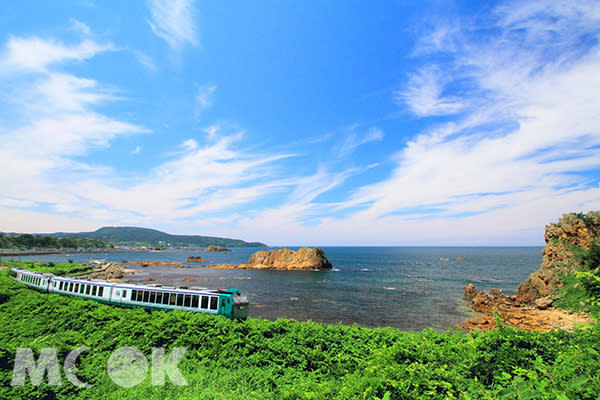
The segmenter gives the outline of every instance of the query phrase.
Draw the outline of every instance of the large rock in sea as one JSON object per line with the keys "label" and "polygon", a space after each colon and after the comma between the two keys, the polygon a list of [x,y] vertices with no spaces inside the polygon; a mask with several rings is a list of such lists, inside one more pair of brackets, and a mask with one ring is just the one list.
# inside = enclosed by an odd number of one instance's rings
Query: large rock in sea
{"label": "large rock in sea", "polygon": [[265,251],[258,251],[251,256],[246,264],[234,265],[217,265],[209,266],[213,268],[250,269],[296,270],[312,270],[331,269],[332,265],[325,255],[323,250],[319,248],[308,248],[304,247],[296,251],[287,248]]}
{"label": "large rock in sea", "polygon": [[529,303],[534,303],[536,299],[544,298],[553,294],[562,286],[560,276],[574,273],[581,268],[581,262],[576,253],[582,249],[588,251],[592,243],[600,241],[600,211],[592,211],[586,214],[580,213],[564,214],[557,223],[550,223],[545,228],[545,240],[546,244],[543,250],[543,260],[540,269],[531,274],[517,289],[517,298],[520,302]]}

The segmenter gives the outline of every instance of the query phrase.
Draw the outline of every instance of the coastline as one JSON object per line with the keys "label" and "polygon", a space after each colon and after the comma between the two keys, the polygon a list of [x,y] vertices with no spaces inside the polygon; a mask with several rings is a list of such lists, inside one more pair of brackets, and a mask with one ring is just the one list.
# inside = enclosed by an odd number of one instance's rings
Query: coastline
{"label": "coastline", "polygon": [[46,255],[63,254],[112,253],[148,252],[153,253],[178,252],[202,251],[202,249],[192,248],[181,248],[159,249],[155,249],[125,248],[99,248],[95,249],[44,249],[12,250],[0,249],[0,257],[9,256],[29,256]]}

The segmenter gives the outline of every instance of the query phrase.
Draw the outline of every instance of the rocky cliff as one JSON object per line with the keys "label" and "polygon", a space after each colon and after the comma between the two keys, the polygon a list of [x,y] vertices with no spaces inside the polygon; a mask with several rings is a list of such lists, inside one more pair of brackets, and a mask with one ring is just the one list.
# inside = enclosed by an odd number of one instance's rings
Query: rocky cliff
{"label": "rocky cliff", "polygon": [[570,274],[578,270],[581,266],[581,260],[579,256],[583,250],[589,250],[591,244],[600,242],[600,211],[593,211],[586,214],[580,213],[574,213],[564,214],[557,223],[550,223],[545,228],[545,240],[546,244],[543,250],[543,258],[541,268],[530,275],[528,279],[519,286],[517,292],[517,301],[524,303],[532,303],[536,300],[554,294],[562,285],[560,279],[560,274]]}
{"label": "rocky cliff", "polygon": [[210,268],[253,269],[299,270],[308,270],[331,269],[332,265],[326,257],[323,250],[319,248],[308,248],[304,247],[296,251],[287,248],[265,251],[258,251],[251,256],[246,264],[234,265],[211,265]]}

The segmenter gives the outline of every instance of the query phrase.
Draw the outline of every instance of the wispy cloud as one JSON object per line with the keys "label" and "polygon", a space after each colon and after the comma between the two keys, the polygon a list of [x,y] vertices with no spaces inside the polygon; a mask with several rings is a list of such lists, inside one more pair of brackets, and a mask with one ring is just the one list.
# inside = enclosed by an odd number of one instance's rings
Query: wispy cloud
{"label": "wispy cloud", "polygon": [[147,21],[154,33],[159,37],[166,41],[171,48],[175,50],[180,50],[185,44],[189,44],[193,46],[197,45],[197,35],[195,21],[195,12],[193,2],[189,0],[148,0],[147,4],[151,14],[151,19]]}
{"label": "wispy cloud", "polygon": [[406,103],[415,114],[423,117],[455,114],[465,109],[466,105],[465,100],[453,95],[443,94],[445,85],[449,79],[447,72],[442,73],[439,67],[431,65],[422,69],[410,77],[407,89],[396,92],[396,100],[400,103]]}
{"label": "wispy cloud", "polygon": [[93,33],[92,32],[89,26],[86,24],[74,18],[70,18],[71,24],[71,28],[72,30],[81,34],[85,36],[89,36]]}
{"label": "wispy cloud", "polygon": [[[366,207],[360,214],[374,219],[420,207],[435,206],[441,209],[433,217],[448,218],[482,212],[487,216],[501,213],[498,209],[529,211],[535,216],[544,210],[546,221],[557,217],[549,197],[573,200],[564,210],[579,209],[582,205],[600,207],[596,181],[591,181],[582,174],[600,167],[595,146],[600,145],[600,82],[600,49],[598,45],[600,6],[597,2],[581,2],[546,7],[546,2],[513,3],[499,7],[491,20],[495,32],[482,38],[476,21],[459,31],[441,26],[439,37],[455,46],[428,46],[428,51],[444,51],[451,56],[440,65],[428,63],[411,77],[407,90],[397,92],[399,96],[418,117],[460,114],[453,122],[433,127],[415,138],[395,157],[397,165],[389,179],[359,189],[347,206],[362,205]],[[460,83],[467,81],[470,90],[462,90]],[[525,219],[519,223],[527,225],[531,222]]]}
{"label": "wispy cloud", "polygon": [[0,154],[7,172],[0,179],[3,189],[2,197],[8,198],[27,204],[33,203],[56,209],[67,207],[78,199],[77,191],[64,190],[64,184],[72,179],[103,174],[110,170],[104,167],[93,167],[79,161],[75,161],[74,157],[85,155],[90,149],[107,146],[117,136],[149,132],[145,128],[109,117],[93,110],[98,105],[119,100],[115,88],[105,86],[92,79],[79,77],[57,70],[70,62],[86,60],[100,53],[116,49],[112,44],[100,44],[89,39],[71,46],[51,39],[10,37],[5,45],[0,57],[0,86],[5,94],[1,100],[4,106],[16,111],[1,123],[4,128],[0,135],[2,143]]}
{"label": "wispy cloud", "polygon": [[351,154],[358,147],[362,145],[370,142],[374,142],[383,140],[384,135],[382,130],[377,127],[372,127],[368,129],[366,133],[359,135],[356,131],[356,127],[352,127],[346,134],[346,137],[344,141],[337,152],[340,157],[345,157]]}
{"label": "wispy cloud", "polygon": [[156,64],[152,58],[143,52],[142,52],[138,50],[134,50],[133,53],[136,59],[148,72],[152,73],[156,73],[158,69],[157,65]]}
{"label": "wispy cloud", "polygon": [[196,119],[201,114],[203,110],[211,107],[213,103],[213,95],[217,88],[217,85],[206,85],[208,86],[203,86],[199,88],[195,98],[196,105],[195,108],[195,113]]}

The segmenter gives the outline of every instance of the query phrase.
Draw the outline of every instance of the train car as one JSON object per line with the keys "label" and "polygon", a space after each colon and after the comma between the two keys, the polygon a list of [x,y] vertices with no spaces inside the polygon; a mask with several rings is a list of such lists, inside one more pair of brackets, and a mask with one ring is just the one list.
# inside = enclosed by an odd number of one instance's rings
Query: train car
{"label": "train car", "polygon": [[115,305],[126,307],[140,307],[148,309],[171,310],[179,309],[194,312],[200,312],[226,316],[232,319],[246,319],[249,312],[249,305],[247,297],[238,289],[228,289],[210,290],[205,288],[165,286],[156,284],[148,285],[130,283],[130,284],[110,282],[101,280],[61,277],[46,273],[40,273],[14,267],[9,273],[10,277],[35,289],[40,291],[84,298]]}

